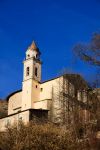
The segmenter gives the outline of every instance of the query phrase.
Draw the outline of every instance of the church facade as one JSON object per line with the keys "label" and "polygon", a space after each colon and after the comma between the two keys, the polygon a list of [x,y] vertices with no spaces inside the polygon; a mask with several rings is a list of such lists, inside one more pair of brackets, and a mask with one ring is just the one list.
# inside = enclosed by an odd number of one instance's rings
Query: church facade
{"label": "church facade", "polygon": [[[74,112],[76,108],[81,110],[81,113],[79,113],[78,117],[84,116],[85,121],[90,118],[90,112],[87,106],[87,100],[89,103],[88,94],[87,92],[88,88],[87,84],[84,80],[80,75],[72,74],[66,74],[44,82],[41,82],[41,70],[42,63],[40,57],[41,54],[39,49],[36,45],[34,41],[26,52],[26,57],[23,63],[24,67],[23,76],[22,89],[14,92],[9,95],[8,95],[7,99],[8,105],[8,116],[0,119],[0,130],[5,130],[6,126],[10,124],[18,123],[19,120],[21,120],[25,123],[27,123],[35,117],[33,116],[40,118],[44,117],[45,119],[50,118],[48,119],[54,122],[59,121],[66,119],[65,120],[70,123],[73,119],[73,113],[75,116],[75,112]],[[68,113],[63,113],[66,112]]]}

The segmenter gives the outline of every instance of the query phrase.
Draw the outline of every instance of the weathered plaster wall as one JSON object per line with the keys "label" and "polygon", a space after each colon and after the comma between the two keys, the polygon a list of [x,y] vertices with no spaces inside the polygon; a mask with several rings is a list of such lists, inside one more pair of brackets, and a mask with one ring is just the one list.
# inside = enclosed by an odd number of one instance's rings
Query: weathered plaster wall
{"label": "weathered plaster wall", "polygon": [[4,131],[5,130],[7,126],[16,124],[17,125],[19,120],[21,120],[25,123],[28,123],[29,121],[29,110],[13,115],[9,116],[5,118],[0,119],[0,131]]}
{"label": "weathered plaster wall", "polygon": [[8,115],[13,114],[21,110],[22,98],[22,92],[17,92],[19,93],[16,93],[9,98],[8,105]]}

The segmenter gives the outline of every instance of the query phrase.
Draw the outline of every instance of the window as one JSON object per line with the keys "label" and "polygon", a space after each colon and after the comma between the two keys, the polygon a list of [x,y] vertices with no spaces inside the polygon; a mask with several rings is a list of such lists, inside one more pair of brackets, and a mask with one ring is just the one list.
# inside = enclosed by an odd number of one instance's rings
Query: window
{"label": "window", "polygon": [[27,67],[26,70],[26,76],[29,76],[29,67]]}
{"label": "window", "polygon": [[38,71],[37,67],[35,67],[35,76],[37,76],[37,71]]}
{"label": "window", "polygon": [[28,53],[27,57],[29,58],[30,56]]}
{"label": "window", "polygon": [[37,84],[36,87],[37,89]]}
{"label": "window", "polygon": [[43,88],[41,88],[41,93],[43,90]]}

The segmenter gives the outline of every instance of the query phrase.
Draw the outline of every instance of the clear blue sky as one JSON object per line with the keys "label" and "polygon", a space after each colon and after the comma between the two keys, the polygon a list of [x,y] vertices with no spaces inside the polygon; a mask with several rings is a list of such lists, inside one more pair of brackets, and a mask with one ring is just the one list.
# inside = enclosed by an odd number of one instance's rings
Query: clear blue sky
{"label": "clear blue sky", "polygon": [[49,79],[56,76],[63,68],[70,68],[76,72],[82,73],[88,79],[91,73],[92,76],[93,72],[93,68],[90,69],[90,66],[87,66],[79,61],[77,61],[75,65],[72,61],[73,56],[72,55],[72,49],[75,44],[79,42],[86,42],[90,39],[92,34],[100,31],[100,0],[0,0],[0,97],[2,98],[6,97],[9,93],[13,91],[21,88],[23,73],[23,67],[22,62],[25,56],[25,52],[28,46],[31,44],[32,40],[36,41],[42,53],[43,66],[42,77],[43,80]]}

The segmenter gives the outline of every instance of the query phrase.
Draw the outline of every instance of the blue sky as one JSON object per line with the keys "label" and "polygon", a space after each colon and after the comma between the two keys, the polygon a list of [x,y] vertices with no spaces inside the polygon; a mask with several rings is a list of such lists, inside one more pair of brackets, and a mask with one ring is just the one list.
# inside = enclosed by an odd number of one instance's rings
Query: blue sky
{"label": "blue sky", "polygon": [[43,66],[42,71],[42,79],[45,80],[52,78],[58,75],[60,71],[64,68],[66,68],[82,74],[88,80],[94,73],[94,68],[84,64],[78,60],[74,64],[73,61],[72,49],[74,45],[80,42],[88,42],[94,32],[100,32],[100,0],[0,0],[0,98],[4,98],[11,92],[15,90],[20,89],[22,84],[23,70],[23,66],[22,62],[25,56],[25,52],[27,48],[31,43],[34,39],[37,43],[39,48],[42,53]]}

